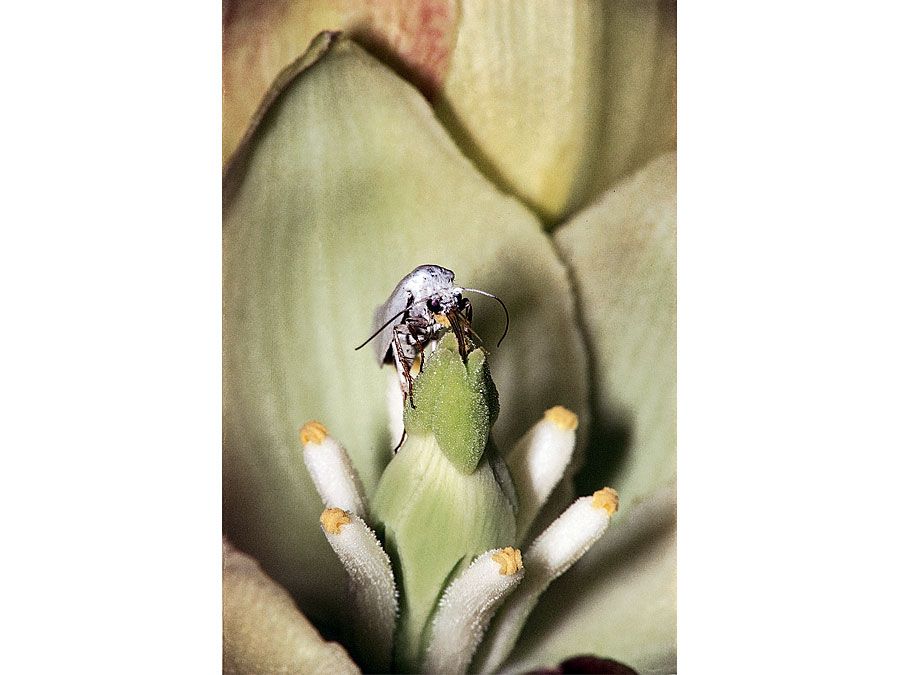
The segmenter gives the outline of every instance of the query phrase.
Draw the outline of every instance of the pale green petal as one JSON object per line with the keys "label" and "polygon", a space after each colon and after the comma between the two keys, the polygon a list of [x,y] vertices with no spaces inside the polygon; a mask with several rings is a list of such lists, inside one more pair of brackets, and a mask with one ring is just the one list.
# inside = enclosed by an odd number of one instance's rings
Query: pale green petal
{"label": "pale green petal", "polygon": [[429,96],[437,96],[439,115],[483,172],[539,210],[551,223],[582,206],[628,172],[675,145],[675,2],[671,0],[561,0],[524,4],[509,0],[412,0],[377,2],[362,0],[270,0],[266,2],[227,2],[223,18],[223,156],[228,159],[277,74],[305,50],[308,41],[321,30],[342,30],[381,57]]}
{"label": "pale green petal", "polygon": [[603,108],[603,122],[600,133],[600,162],[578,204],[583,205],[650,160],[665,151],[674,149],[676,138],[676,0],[611,0],[604,4],[604,47],[602,104]]}
{"label": "pale green petal", "polygon": [[491,347],[503,332],[504,313],[488,299],[475,296],[475,327],[489,347],[491,373],[500,393],[500,415],[493,432],[500,448],[509,448],[550,403],[565,405],[586,419],[588,369],[566,273],[535,216],[484,179],[454,145],[419,92],[350,41],[339,41],[323,58],[287,84],[228,173],[224,219],[224,478],[226,531],[234,542],[255,555],[273,576],[301,599],[304,610],[319,619],[335,608],[343,572],[318,528],[321,505],[298,455],[297,429],[309,419],[319,419],[345,446],[370,497],[391,452],[386,409],[386,386],[393,369],[378,367],[372,350],[353,351],[369,334],[374,308],[384,301],[399,279],[419,264],[434,263],[454,269],[458,283],[491,291],[505,299],[513,321],[501,348]]}
{"label": "pale green petal", "polygon": [[512,655],[503,668],[503,672],[518,673],[557,663],[574,655],[588,653],[615,659],[632,667],[643,675],[665,675],[676,672],[676,602],[675,495],[674,486],[664,486],[621,519],[617,513],[607,533],[584,558],[549,588],[530,617]]}
{"label": "pale green petal", "polygon": [[675,342],[676,279],[675,256],[675,155],[668,154],[655,159],[631,177],[619,183],[599,201],[553,233],[560,254],[570,267],[592,359],[594,419],[590,431],[588,464],[579,477],[580,491],[586,494],[608,484],[620,493],[619,521],[635,502],[671,480],[675,471],[675,395],[676,373]]}
{"label": "pale green petal", "polygon": [[525,4],[509,0],[460,0],[458,33],[438,106],[439,115],[486,174],[529,203],[551,222],[583,205],[615,181],[659,153],[674,147],[675,103],[675,2],[639,0],[558,0]]}
{"label": "pale green petal", "polygon": [[675,473],[675,157],[669,153],[656,159],[553,234],[561,254],[571,267],[592,355],[592,370],[597,386],[593,393],[597,412],[594,419],[586,467],[579,476],[581,494],[608,484],[620,493],[620,507],[607,534],[587,557],[548,589],[523,631],[509,666],[516,671],[554,663],[576,654],[589,652],[626,662],[640,672],[673,672],[675,655],[674,477]]}
{"label": "pale green petal", "polygon": [[315,629],[299,611],[288,593],[263,573],[256,561],[227,544],[223,546],[224,561],[223,582],[223,673],[302,673],[326,675],[361,672],[338,643],[324,641]]}

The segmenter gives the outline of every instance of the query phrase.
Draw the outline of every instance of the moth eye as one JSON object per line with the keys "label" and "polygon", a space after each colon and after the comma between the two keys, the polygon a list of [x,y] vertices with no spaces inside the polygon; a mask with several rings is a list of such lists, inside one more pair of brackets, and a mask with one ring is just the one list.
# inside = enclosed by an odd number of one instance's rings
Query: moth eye
{"label": "moth eye", "polygon": [[427,300],[426,305],[429,310],[433,312],[439,312],[441,309],[441,304],[438,298],[431,297]]}

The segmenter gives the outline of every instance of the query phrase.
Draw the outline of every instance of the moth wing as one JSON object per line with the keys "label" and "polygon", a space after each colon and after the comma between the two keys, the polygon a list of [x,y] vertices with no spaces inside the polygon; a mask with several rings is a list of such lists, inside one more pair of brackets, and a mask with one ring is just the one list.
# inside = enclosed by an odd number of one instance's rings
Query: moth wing
{"label": "moth wing", "polygon": [[[374,314],[372,331],[373,333],[383,326],[388,319],[408,307],[412,299],[412,293],[398,286],[384,304],[377,308]],[[374,338],[372,342],[376,355],[377,362],[381,364],[392,361],[389,354],[393,337],[393,327],[402,322],[402,315],[397,317]]]}

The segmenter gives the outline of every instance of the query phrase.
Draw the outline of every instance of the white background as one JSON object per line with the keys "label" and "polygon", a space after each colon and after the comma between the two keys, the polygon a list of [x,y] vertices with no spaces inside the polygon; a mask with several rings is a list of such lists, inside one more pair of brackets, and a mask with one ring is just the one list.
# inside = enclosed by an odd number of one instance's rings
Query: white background
{"label": "white background", "polygon": [[[898,178],[898,12],[891,4],[753,3],[683,2],[679,8],[679,671],[683,673],[838,672],[889,671],[900,660],[895,652],[900,594],[897,580],[898,368]],[[3,142],[0,160],[0,245],[2,388],[0,495],[3,591],[3,669],[12,672],[218,672],[220,668],[220,191],[221,149],[220,8],[214,3],[43,3],[7,7],[0,29]]]}

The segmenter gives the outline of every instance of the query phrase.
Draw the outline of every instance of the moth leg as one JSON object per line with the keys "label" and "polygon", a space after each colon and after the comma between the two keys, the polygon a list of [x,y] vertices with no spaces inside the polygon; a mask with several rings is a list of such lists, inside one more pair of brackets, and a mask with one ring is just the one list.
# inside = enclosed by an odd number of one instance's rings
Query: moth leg
{"label": "moth leg", "polygon": [[392,452],[395,456],[399,449],[407,437],[407,433],[405,427],[404,428],[401,437],[398,443]]}
{"label": "moth leg", "polygon": [[471,303],[467,298],[463,298],[463,303],[462,312],[467,322],[471,325],[473,318],[473,307]]}
{"label": "moth leg", "polygon": [[471,337],[473,342],[476,347],[484,349],[487,354],[487,350],[484,346],[484,342],[472,327],[473,315],[473,307],[471,303],[467,298],[463,298],[462,308],[461,313],[465,320],[465,324],[464,326],[466,335]]}
{"label": "moth leg", "polygon": [[404,333],[402,324],[394,327],[394,335],[392,340],[395,363],[398,373],[402,376],[401,385],[404,395],[404,405],[409,398],[411,407],[415,408],[411,398],[412,394],[412,377],[410,371],[410,360],[403,349],[403,345],[401,337]]}
{"label": "moth leg", "polygon": [[455,309],[447,310],[446,315],[458,343],[459,354],[465,363],[468,353],[468,346],[467,335],[468,329],[465,317]]}
{"label": "moth leg", "polygon": [[407,322],[406,326],[409,332],[409,343],[413,355],[410,361],[411,365],[414,361],[416,356],[421,356],[420,365],[420,371],[424,371],[425,363],[425,351],[428,344],[436,336],[435,329],[437,325],[434,321],[424,317],[411,317]]}

